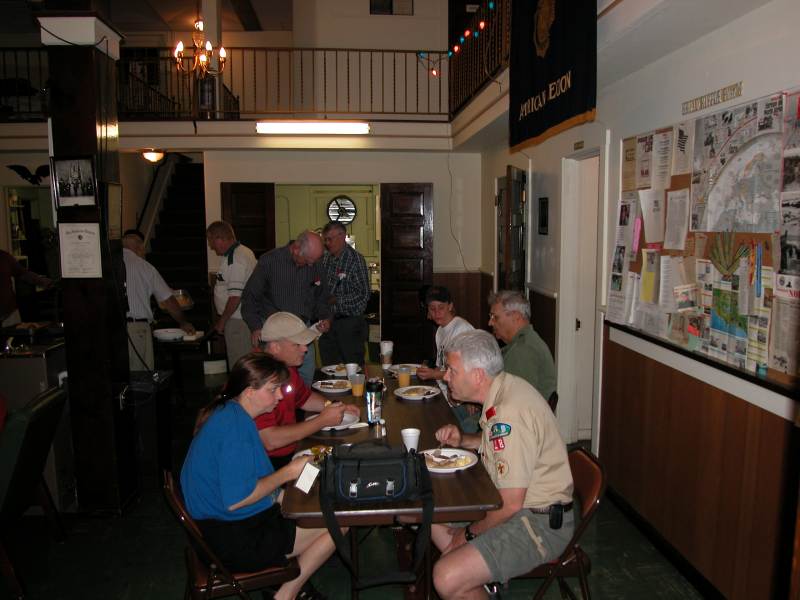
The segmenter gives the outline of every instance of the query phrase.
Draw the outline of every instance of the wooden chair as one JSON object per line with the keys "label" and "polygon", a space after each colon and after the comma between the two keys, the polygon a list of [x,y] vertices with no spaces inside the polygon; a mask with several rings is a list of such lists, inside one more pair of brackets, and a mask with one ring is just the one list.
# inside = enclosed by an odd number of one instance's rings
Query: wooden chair
{"label": "wooden chair", "polygon": [[181,524],[188,537],[189,545],[185,551],[187,574],[187,581],[185,599],[194,598],[210,599],[235,595],[244,599],[249,599],[247,592],[260,590],[270,587],[277,587],[300,576],[300,568],[295,559],[290,559],[287,565],[282,567],[271,567],[255,572],[239,573],[228,570],[221,562],[205,541],[201,532],[185,507],[181,495],[176,487],[171,471],[164,470],[164,494],[173,513]]}
{"label": "wooden chair", "polygon": [[590,559],[579,545],[580,539],[598,508],[606,483],[605,474],[602,467],[595,456],[583,448],[577,448],[569,452],[569,461],[573,477],[576,501],[574,510],[580,509],[580,520],[570,541],[561,555],[556,561],[540,565],[527,574],[519,576],[519,578],[545,578],[533,599],[540,600],[554,580],[558,581],[562,597],[567,596],[573,600],[577,598],[564,580],[565,577],[579,577],[582,599],[589,600],[591,596],[587,576],[591,567]]}
{"label": "wooden chair", "polygon": [[[54,529],[57,539],[63,538],[63,531],[57,512],[42,474],[56,431],[61,420],[67,395],[64,389],[54,388],[39,395],[22,408],[11,412],[0,437],[0,532],[24,513],[27,508],[36,503],[40,504]],[[11,560],[0,540],[0,571],[14,598],[24,598],[23,588],[15,573]]]}

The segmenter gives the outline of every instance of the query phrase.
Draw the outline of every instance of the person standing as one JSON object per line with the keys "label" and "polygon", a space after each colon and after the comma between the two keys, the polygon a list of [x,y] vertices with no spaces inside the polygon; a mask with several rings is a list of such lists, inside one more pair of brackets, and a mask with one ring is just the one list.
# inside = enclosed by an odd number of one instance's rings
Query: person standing
{"label": "person standing", "polygon": [[533,328],[530,321],[531,317],[530,304],[523,294],[517,291],[502,290],[490,295],[488,300],[490,307],[490,317],[489,324],[492,328],[495,336],[506,344],[502,351],[505,371],[521,377],[535,387],[546,400],[556,391],[556,373],[553,357],[549,348]]}
{"label": "person standing", "polygon": [[240,300],[246,283],[253,271],[257,262],[253,252],[237,240],[232,226],[224,221],[215,221],[207,227],[207,245],[221,260],[215,277],[214,296],[215,309],[219,316],[214,326],[214,330],[225,337],[228,366],[230,370],[239,358],[251,350],[250,330],[241,315]]}
{"label": "person standing", "polygon": [[451,295],[448,289],[442,286],[430,286],[427,291],[425,297],[428,319],[438,326],[435,336],[436,350],[436,362],[434,367],[423,365],[417,369],[417,377],[423,380],[435,380],[458,420],[462,430],[468,433],[477,433],[479,412],[474,405],[463,404],[449,396],[447,384],[443,380],[446,366],[445,359],[445,348],[455,337],[461,333],[474,330],[473,326],[466,320],[456,315]]}
{"label": "person standing", "polygon": [[482,406],[481,434],[464,434],[454,425],[446,425],[435,432],[435,437],[440,444],[479,450],[482,462],[503,500],[501,509],[487,512],[484,518],[466,526],[437,524],[432,525],[432,540],[442,553],[433,570],[434,585],[441,598],[485,598],[483,586],[490,582],[505,582],[559,556],[567,545],[574,531],[573,482],[566,446],[560,435],[555,417],[540,393],[522,378],[503,372],[503,358],[497,343],[488,332],[475,330],[457,335],[447,348],[447,370],[445,376],[453,397]]}
{"label": "person standing", "polygon": [[123,236],[123,260],[125,267],[125,284],[128,303],[127,317],[129,365],[131,371],[154,370],[154,355],[151,324],[154,320],[149,297],[154,296],[157,300],[187,334],[195,334],[195,329],[185,318],[180,307],[171,290],[153,265],[145,260],[144,236],[137,230],[127,230]]}
{"label": "person standing", "polygon": [[[332,312],[327,302],[329,296],[324,269],[320,262],[325,248],[319,234],[306,230],[285,246],[271,250],[260,257],[255,268],[246,285],[241,298],[242,317],[250,329],[252,348],[258,348],[263,324],[271,314],[281,311],[293,313],[309,326],[316,321],[316,328],[321,333],[326,333],[330,328]],[[311,345],[299,371],[306,384],[312,384],[315,367],[315,351]]]}
{"label": "person standing", "polygon": [[21,318],[18,308],[16,296],[12,280],[23,281],[32,285],[38,285],[46,288],[53,284],[51,280],[26,269],[8,252],[0,250],[0,327],[10,327],[21,323]]}
{"label": "person standing", "polygon": [[327,224],[322,231],[323,239],[327,251],[323,259],[323,266],[327,274],[327,284],[330,294],[328,302],[333,312],[333,318],[330,329],[319,341],[322,364],[356,363],[363,364],[365,354],[365,345],[368,339],[368,326],[364,314],[370,295],[369,278],[365,258],[347,243],[345,225],[335,221]]}

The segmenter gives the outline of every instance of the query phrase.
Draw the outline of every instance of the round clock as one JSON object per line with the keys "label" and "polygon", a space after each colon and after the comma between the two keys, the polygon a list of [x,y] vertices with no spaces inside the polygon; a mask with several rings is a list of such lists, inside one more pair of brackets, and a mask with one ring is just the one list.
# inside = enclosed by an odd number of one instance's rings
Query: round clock
{"label": "round clock", "polygon": [[327,214],[330,221],[337,221],[345,225],[350,223],[355,219],[357,212],[356,206],[352,199],[345,195],[340,195],[333,198],[327,205]]}

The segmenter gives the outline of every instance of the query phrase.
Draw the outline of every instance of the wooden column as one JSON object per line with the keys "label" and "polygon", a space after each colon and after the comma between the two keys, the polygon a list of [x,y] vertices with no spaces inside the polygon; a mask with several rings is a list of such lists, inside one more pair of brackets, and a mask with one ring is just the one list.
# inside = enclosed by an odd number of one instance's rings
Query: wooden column
{"label": "wooden column", "polygon": [[[124,278],[119,240],[109,241],[107,226],[107,183],[119,183],[117,103],[116,99],[117,75],[114,52],[120,38],[108,26],[92,16],[63,17],[63,13],[57,17],[41,17],[43,43],[47,44],[50,74],[49,107],[52,142],[51,152],[55,160],[67,157],[93,157],[96,175],[96,206],[65,207],[58,210],[58,223],[99,223],[102,264],[102,279],[62,279],[62,286],[70,404],[79,509],[120,511],[137,493],[133,408],[119,399],[128,382],[126,308],[122,293]],[[50,32],[73,43],[67,45],[52,36]]]}

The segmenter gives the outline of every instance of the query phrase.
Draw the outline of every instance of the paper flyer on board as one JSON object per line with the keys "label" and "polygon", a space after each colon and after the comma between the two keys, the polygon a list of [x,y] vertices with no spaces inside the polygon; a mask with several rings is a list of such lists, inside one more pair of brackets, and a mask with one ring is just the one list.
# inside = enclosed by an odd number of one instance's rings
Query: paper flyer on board
{"label": "paper flyer on board", "polygon": [[628,324],[633,324],[635,322],[636,314],[639,308],[639,302],[640,282],[641,278],[640,274],[630,271],[628,273],[627,289],[631,291],[630,295],[631,301],[630,299],[629,311],[627,317]]}
{"label": "paper flyer on board", "polygon": [[671,175],[672,145],[673,129],[670,127],[656,131],[653,137],[652,168],[652,178],[651,187],[665,189],[669,186]]}
{"label": "paper flyer on board", "polygon": [[652,304],[657,303],[658,297],[659,282],[660,256],[657,250],[642,249],[643,258],[640,285],[639,299],[641,303]]}
{"label": "paper flyer on board", "polygon": [[638,215],[638,192],[624,192],[622,196],[615,235],[615,246],[621,245],[626,247],[627,251],[627,262],[632,262],[636,260],[636,251],[634,248],[634,234],[635,226]]}
{"label": "paper flyer on board", "polygon": [[763,308],[755,310],[754,314],[749,315],[748,320],[748,341],[746,370],[761,375],[765,375],[768,361],[768,341],[771,313],[771,309]]}
{"label": "paper flyer on board", "polygon": [[645,189],[651,187],[652,177],[652,167],[653,134],[649,133],[636,138],[636,189]]}
{"label": "paper flyer on board", "polygon": [[671,169],[672,175],[679,175],[691,173],[692,156],[694,145],[694,120],[680,123],[674,127]]}
{"label": "paper flyer on board", "polygon": [[798,371],[797,357],[800,350],[800,277],[778,274],[774,291],[771,334],[769,338],[769,367],[778,371],[792,375],[796,375]]}
{"label": "paper flyer on board", "polygon": [[658,304],[664,312],[674,312],[677,310],[675,302],[674,289],[680,282],[679,274],[681,257],[676,257],[665,255],[660,257],[659,290]]}
{"label": "paper flyer on board", "polygon": [[667,192],[666,229],[664,240],[664,249],[685,250],[688,228],[689,198],[689,189],[682,189]]}
{"label": "paper flyer on board", "polygon": [[665,210],[664,212],[664,193],[663,189],[639,190],[639,199],[643,217],[645,241],[648,244],[658,243],[664,241]]}
{"label": "paper flyer on board", "polygon": [[780,272],[791,275],[800,275],[800,192],[782,192],[781,197],[781,211],[780,250],[781,254],[780,267]]}
{"label": "paper flyer on board", "polygon": [[622,145],[621,188],[623,192],[636,190],[636,154],[637,144],[635,136],[622,141]]}
{"label": "paper flyer on board", "polygon": [[710,260],[695,258],[696,280],[699,293],[699,298],[700,306],[705,307],[711,307],[712,303],[713,290],[714,282],[719,278],[715,276],[716,270]]}

